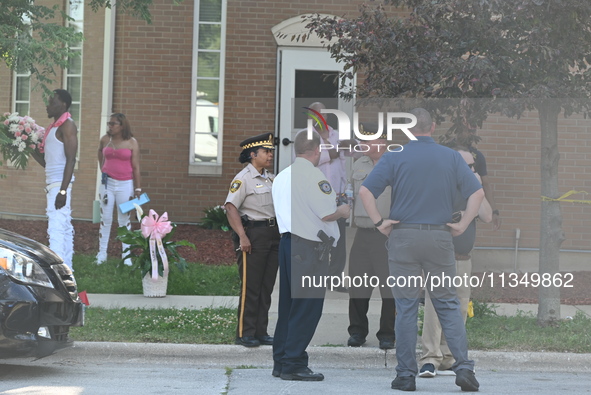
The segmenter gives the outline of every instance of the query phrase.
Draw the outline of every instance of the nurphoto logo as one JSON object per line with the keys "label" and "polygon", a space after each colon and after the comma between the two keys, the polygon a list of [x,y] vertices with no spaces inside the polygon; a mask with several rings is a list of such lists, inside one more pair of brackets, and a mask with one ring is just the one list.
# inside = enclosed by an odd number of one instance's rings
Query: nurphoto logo
{"label": "nurphoto logo", "polygon": [[[356,111],[353,116],[353,129],[351,129],[351,123],[347,114],[343,111],[331,109],[322,109],[318,111],[308,107],[303,107],[308,111],[307,130],[307,135],[308,139],[312,139],[312,134],[315,130],[314,123],[318,129],[323,130],[328,129],[328,124],[325,118],[322,114],[333,114],[337,117],[339,138],[340,141],[351,140],[351,130],[353,130],[355,139],[359,141],[372,141],[380,138],[384,130],[384,112],[378,112],[378,130],[373,134],[362,134],[359,129],[358,113]],[[413,128],[418,123],[415,115],[409,113],[399,112],[388,112],[385,117],[386,121],[386,133],[388,141],[392,139],[392,132],[395,130],[400,130],[411,140],[418,140],[409,129]],[[371,147],[367,144],[360,143],[347,146],[340,145],[336,146],[329,144],[320,144],[320,150],[336,149],[337,151],[342,150],[346,150],[358,152],[367,152]],[[390,152],[402,152],[403,146],[399,144],[378,144],[378,151],[383,146]],[[409,119],[411,122],[398,123],[401,119]]]}

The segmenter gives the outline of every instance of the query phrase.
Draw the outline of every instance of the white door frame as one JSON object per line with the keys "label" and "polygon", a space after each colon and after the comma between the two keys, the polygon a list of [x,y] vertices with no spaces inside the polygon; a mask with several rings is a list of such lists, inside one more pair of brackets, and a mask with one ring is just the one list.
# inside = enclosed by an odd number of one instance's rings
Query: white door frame
{"label": "white door frame", "polygon": [[[292,141],[299,129],[293,129],[293,113],[298,110],[292,108],[295,95],[295,70],[343,71],[343,67],[330,57],[330,53],[325,48],[303,47],[278,47],[277,77],[276,128],[275,134],[280,142],[277,147],[275,168],[277,173],[292,163],[293,143],[286,146],[281,142],[285,139]],[[338,97],[338,109],[349,115],[349,119],[353,119],[354,101],[346,101]]]}

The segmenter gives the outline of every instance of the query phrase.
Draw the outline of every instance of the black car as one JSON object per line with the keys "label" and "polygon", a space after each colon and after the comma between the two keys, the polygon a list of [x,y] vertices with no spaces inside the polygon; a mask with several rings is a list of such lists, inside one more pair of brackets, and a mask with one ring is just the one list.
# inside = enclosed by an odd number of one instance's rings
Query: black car
{"label": "black car", "polygon": [[0,358],[27,357],[44,357],[58,349],[72,344],[68,336],[70,326],[82,326],[84,322],[84,307],[78,295],[76,282],[71,270],[58,255],[45,246],[35,241],[15,233],[0,229]]}

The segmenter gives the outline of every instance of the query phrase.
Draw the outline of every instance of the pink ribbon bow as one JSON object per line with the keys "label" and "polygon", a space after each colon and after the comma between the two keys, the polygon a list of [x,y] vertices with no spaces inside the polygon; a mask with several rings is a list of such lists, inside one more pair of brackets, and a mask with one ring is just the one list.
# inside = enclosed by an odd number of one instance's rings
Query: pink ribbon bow
{"label": "pink ribbon bow", "polygon": [[168,276],[169,269],[167,256],[163,246],[162,239],[165,235],[171,232],[172,228],[171,222],[168,220],[167,211],[162,216],[158,217],[158,215],[154,210],[150,209],[149,214],[141,220],[141,231],[143,236],[147,238],[149,237],[151,264],[152,262],[152,279],[154,280],[158,279],[158,259],[156,253],[156,246],[163,263],[164,272],[164,276]]}

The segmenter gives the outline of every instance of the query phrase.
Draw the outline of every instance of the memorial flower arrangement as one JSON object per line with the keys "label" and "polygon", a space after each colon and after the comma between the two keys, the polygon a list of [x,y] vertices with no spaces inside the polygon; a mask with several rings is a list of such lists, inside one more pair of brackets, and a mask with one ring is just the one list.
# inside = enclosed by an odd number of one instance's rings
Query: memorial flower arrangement
{"label": "memorial flower arrangement", "polygon": [[169,270],[169,263],[173,263],[182,271],[186,270],[188,266],[187,262],[179,253],[177,248],[183,246],[187,246],[195,249],[195,245],[186,240],[177,241],[173,241],[172,238],[176,230],[176,224],[169,221],[166,211],[161,217],[154,210],[150,210],[148,215],[144,214],[140,206],[135,205],[137,216],[140,220],[141,228],[134,230],[130,230],[123,226],[118,228],[117,233],[117,239],[130,246],[123,251],[125,255],[121,260],[122,264],[126,259],[130,258],[132,262],[132,268],[135,270],[140,270],[143,279],[150,272],[152,280],[157,280],[159,276],[163,277],[167,277]]}
{"label": "memorial flower arrangement", "polygon": [[6,112],[0,118],[0,150],[5,161],[9,160],[13,166],[19,169],[25,169],[28,163],[29,155],[34,152],[39,151],[39,147],[43,140],[45,129],[37,125],[34,119],[28,116],[23,117],[16,113],[10,113]]}

